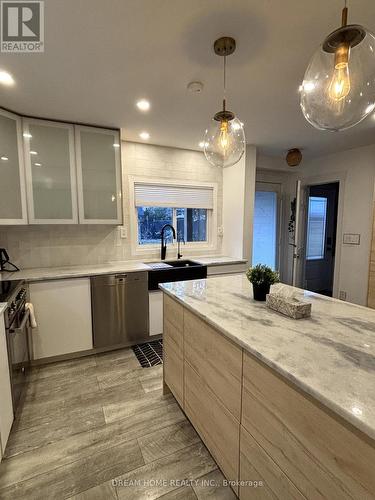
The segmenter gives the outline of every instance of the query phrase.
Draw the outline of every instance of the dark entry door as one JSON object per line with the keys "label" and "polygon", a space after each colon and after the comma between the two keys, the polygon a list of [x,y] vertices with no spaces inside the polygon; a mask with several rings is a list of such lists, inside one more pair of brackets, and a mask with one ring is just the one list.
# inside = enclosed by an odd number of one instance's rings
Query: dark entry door
{"label": "dark entry door", "polygon": [[310,186],[308,189],[307,210],[306,241],[304,283],[304,287],[308,290],[323,294],[328,296],[332,296],[335,259],[335,255],[337,224],[338,198],[339,194],[339,183],[331,183],[327,184]]}

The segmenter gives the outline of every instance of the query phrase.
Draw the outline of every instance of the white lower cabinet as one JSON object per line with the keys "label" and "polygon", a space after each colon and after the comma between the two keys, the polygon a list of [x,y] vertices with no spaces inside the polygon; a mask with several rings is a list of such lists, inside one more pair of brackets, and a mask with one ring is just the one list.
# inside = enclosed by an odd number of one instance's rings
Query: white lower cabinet
{"label": "white lower cabinet", "polygon": [[159,290],[160,291],[153,291],[149,292],[149,319],[150,325],[149,332],[150,336],[153,335],[159,335],[163,333],[163,292]]}
{"label": "white lower cabinet", "polygon": [[10,377],[8,359],[6,338],[4,320],[4,316],[0,314],[0,461],[3,456],[5,448],[13,421],[13,408],[11,390]]}
{"label": "white lower cabinet", "polygon": [[91,310],[90,280],[86,278],[77,278],[33,283],[30,284],[30,300],[34,307],[38,327],[32,330],[33,359],[40,359],[93,349]]}

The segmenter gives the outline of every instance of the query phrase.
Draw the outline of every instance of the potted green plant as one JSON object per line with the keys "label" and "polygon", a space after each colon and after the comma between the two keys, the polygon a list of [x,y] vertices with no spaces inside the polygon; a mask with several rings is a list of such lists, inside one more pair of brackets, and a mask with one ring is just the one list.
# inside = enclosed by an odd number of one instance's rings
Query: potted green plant
{"label": "potted green plant", "polygon": [[258,264],[257,265],[249,268],[246,273],[248,280],[252,283],[253,287],[253,296],[254,300],[262,301],[266,301],[266,296],[270,291],[270,286],[274,284],[279,282],[279,274],[266,265]]}

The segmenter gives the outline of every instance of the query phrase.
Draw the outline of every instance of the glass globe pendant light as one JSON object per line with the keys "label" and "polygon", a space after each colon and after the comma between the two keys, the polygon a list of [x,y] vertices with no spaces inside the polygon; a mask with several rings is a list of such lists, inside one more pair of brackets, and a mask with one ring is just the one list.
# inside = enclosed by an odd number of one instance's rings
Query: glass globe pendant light
{"label": "glass globe pendant light", "polygon": [[224,88],[223,109],[215,114],[208,128],[205,133],[204,141],[204,153],[207,159],[213,166],[222,167],[229,167],[235,164],[240,160],[244,153],[246,144],[243,125],[233,112],[226,109],[226,57],[234,52],[236,47],[236,43],[234,39],[229,37],[223,37],[215,41],[214,46],[214,50],[216,54],[223,57],[224,61],[224,73],[223,71]]}
{"label": "glass globe pendant light", "polygon": [[303,82],[300,88],[300,104],[303,113],[308,122],[318,129],[324,130],[339,131],[347,129],[359,123],[375,109],[375,36],[361,25],[347,25],[348,10],[345,4],[342,14],[342,26],[328,35],[312,58],[306,71]]}

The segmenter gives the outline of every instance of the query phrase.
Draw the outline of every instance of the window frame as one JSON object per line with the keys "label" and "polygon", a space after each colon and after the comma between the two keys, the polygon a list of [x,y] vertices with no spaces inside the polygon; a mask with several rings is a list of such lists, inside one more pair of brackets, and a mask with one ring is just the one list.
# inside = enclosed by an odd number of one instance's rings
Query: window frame
{"label": "window frame", "polygon": [[[173,180],[162,178],[153,178],[133,176],[129,176],[129,196],[130,218],[131,249],[132,255],[137,256],[144,254],[154,253],[160,250],[160,244],[139,244],[138,239],[138,219],[137,208],[135,205],[135,197],[134,188],[136,183],[143,183],[159,185],[166,185],[186,187],[208,187],[213,189],[213,209],[207,209],[207,240],[203,242],[185,242],[184,249],[194,251],[209,251],[217,249],[217,242],[218,212],[217,208],[218,204],[218,184],[214,183],[182,180]],[[173,224],[176,228],[176,211],[173,209]],[[176,247],[177,252],[177,241],[170,247]],[[173,208],[186,208],[178,206]]]}

